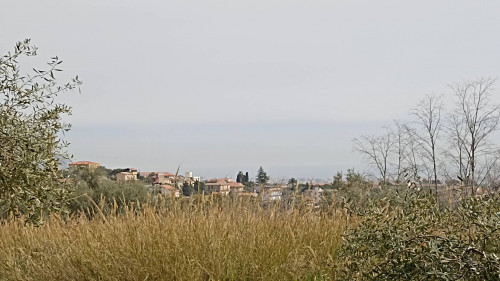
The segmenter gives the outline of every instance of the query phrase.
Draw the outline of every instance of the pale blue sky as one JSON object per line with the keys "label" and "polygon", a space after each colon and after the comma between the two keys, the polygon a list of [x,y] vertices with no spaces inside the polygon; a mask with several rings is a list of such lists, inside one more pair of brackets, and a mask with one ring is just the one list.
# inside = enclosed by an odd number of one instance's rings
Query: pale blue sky
{"label": "pale blue sky", "polygon": [[81,1],[32,1],[3,2],[0,12],[0,53],[6,53],[18,39],[29,38],[40,48],[37,64],[56,54],[64,60],[62,79],[78,74],[84,82],[81,93],[64,98],[73,107],[72,130],[67,137],[76,160],[89,160],[99,162],[109,167],[136,167],[142,170],[174,170],[180,163],[182,171],[190,170],[201,176],[234,176],[240,170],[248,170],[252,176],[261,164],[271,176],[330,177],[338,170],[363,166],[360,156],[352,152],[351,140],[361,134],[375,132],[393,119],[405,119],[416,102],[426,94],[448,93],[447,84],[457,81],[500,76],[500,1],[469,1],[454,0],[432,1],[291,1],[219,1],[152,1],[97,0]]}

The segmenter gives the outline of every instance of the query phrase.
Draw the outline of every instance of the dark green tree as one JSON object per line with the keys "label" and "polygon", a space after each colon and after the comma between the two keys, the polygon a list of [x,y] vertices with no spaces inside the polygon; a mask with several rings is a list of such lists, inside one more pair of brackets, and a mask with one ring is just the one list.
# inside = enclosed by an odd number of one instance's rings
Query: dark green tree
{"label": "dark green tree", "polygon": [[342,188],[343,184],[343,176],[342,172],[336,172],[338,173],[334,176],[333,181],[332,187],[335,189],[337,189]]}
{"label": "dark green tree", "polygon": [[242,171],[239,171],[237,175],[236,180],[237,183],[241,183],[244,182],[244,175]]}
{"label": "dark green tree", "polygon": [[193,186],[195,194],[196,193],[203,194],[203,193],[207,193],[206,186],[204,182],[196,181],[195,181]]}
{"label": "dark green tree", "polygon": [[310,187],[309,183],[304,183],[306,184],[300,184],[299,187],[299,192],[302,193],[310,189]]}
{"label": "dark green tree", "polygon": [[71,167],[68,169],[69,177],[73,179],[75,182],[80,181],[84,181],[91,189],[95,190],[99,188],[99,181],[103,178],[108,177],[108,172],[109,170],[102,166],[93,169],[89,169],[85,167]]}
{"label": "dark green tree", "polygon": [[245,187],[244,188],[245,192],[254,192],[255,190],[255,183],[250,181],[249,182],[245,182],[244,185]]}
{"label": "dark green tree", "polygon": [[262,167],[261,165],[257,173],[256,180],[257,183],[263,185],[265,185],[269,179],[269,176],[268,178],[267,174]]}
{"label": "dark green tree", "polygon": [[182,194],[185,196],[190,196],[192,195],[194,190],[192,186],[189,183],[185,182],[184,181],[182,188]]}
{"label": "dark green tree", "polygon": [[347,171],[346,180],[348,184],[363,183],[367,182],[366,181],[363,175],[358,172],[356,172],[354,168],[352,169],[348,169]]}
{"label": "dark green tree", "polygon": [[60,212],[66,210],[67,202],[67,189],[61,184],[62,174],[60,167],[61,160],[69,158],[65,151],[67,144],[61,137],[71,127],[62,121],[62,116],[70,113],[70,107],[56,100],[58,95],[78,87],[81,83],[77,77],[67,84],[59,84],[55,77],[61,63],[57,57],[52,57],[48,64],[48,69],[44,70],[33,69],[34,73],[30,74],[22,73],[18,61],[24,56],[35,56],[37,48],[31,45],[29,39],[16,43],[14,50],[5,55],[0,57],[0,217],[17,217],[23,214],[28,222],[40,223],[44,214],[51,212]]}

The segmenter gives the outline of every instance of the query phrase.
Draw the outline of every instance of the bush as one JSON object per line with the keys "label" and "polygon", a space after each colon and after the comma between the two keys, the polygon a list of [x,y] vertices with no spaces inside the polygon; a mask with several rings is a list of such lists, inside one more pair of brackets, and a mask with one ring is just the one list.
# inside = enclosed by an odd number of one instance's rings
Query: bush
{"label": "bush", "polygon": [[43,221],[43,215],[53,212],[64,214],[66,210],[67,196],[66,190],[61,182],[61,173],[59,169],[59,161],[67,157],[65,150],[67,143],[60,137],[71,127],[62,121],[62,117],[70,113],[70,107],[63,103],[58,103],[58,94],[72,90],[82,83],[76,78],[69,83],[63,84],[58,83],[54,73],[60,71],[59,66],[61,62],[57,57],[53,57],[48,64],[48,69],[42,70],[33,69],[34,73],[22,73],[19,61],[28,56],[35,56],[37,48],[31,45],[28,39],[22,42],[18,42],[12,52],[0,57],[0,218],[24,217],[27,222],[39,224]]}
{"label": "bush", "polygon": [[70,209],[73,214],[80,212],[83,212],[89,215],[94,215],[97,211],[96,207],[92,201],[93,201],[98,205],[100,210],[106,214],[112,211],[123,212],[126,206],[130,207],[131,203],[142,204],[148,201],[152,194],[149,188],[141,182],[134,182],[120,183],[107,179],[101,179],[97,189],[90,188],[85,181],[77,181],[73,195],[74,200],[70,204]]}
{"label": "bush", "polygon": [[409,191],[404,197],[403,204],[393,204],[387,199],[383,200],[385,206],[373,206],[367,211],[358,227],[352,228],[345,233],[343,246],[340,255],[342,262],[342,277],[346,280],[360,279],[368,280],[498,280],[500,276],[500,262],[498,256],[500,248],[500,234],[498,230],[500,226],[500,198],[496,195],[492,195],[462,199],[456,208],[446,208],[433,196],[427,193],[423,195]]}

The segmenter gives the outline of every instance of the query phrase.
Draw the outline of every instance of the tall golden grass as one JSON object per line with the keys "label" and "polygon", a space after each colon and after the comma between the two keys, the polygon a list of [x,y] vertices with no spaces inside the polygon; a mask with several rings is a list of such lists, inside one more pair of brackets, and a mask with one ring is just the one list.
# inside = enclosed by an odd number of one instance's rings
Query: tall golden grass
{"label": "tall golden grass", "polygon": [[352,221],[347,215],[330,207],[319,209],[307,203],[294,203],[293,207],[284,208],[278,204],[264,207],[258,199],[206,197],[186,199],[167,198],[144,206],[131,206],[123,212],[113,211],[106,214],[98,214],[90,219],[82,213],[66,221],[54,215],[41,227],[27,226],[19,220],[7,222],[0,226],[0,280],[335,280],[335,254],[341,244],[341,234]]}

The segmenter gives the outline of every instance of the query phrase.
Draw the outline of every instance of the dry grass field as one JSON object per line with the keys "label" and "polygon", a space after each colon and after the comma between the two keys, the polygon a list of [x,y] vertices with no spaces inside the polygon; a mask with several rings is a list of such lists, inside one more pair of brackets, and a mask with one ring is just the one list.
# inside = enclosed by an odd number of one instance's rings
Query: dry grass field
{"label": "dry grass field", "polygon": [[97,214],[91,219],[84,215],[75,216],[67,221],[53,216],[41,227],[27,226],[20,221],[8,222],[0,226],[0,280],[335,280],[335,255],[341,244],[341,236],[347,224],[353,223],[351,219],[340,211],[328,208],[319,210],[307,204],[299,203],[292,208],[284,208],[278,205],[265,207],[253,200],[237,198],[232,200],[206,196],[202,198],[178,200],[169,199],[153,205],[137,206],[121,212],[115,211],[108,214]]}

